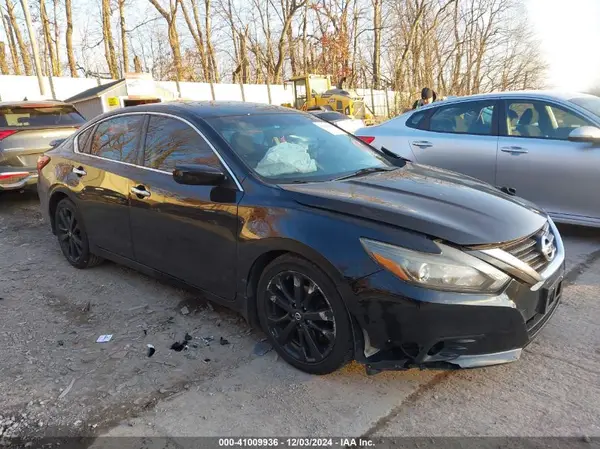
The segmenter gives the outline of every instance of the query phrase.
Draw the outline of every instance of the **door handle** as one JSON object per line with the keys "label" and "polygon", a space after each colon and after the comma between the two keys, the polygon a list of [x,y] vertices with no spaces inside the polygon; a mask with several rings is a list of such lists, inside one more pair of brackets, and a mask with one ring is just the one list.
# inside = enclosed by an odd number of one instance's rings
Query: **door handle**
{"label": "door handle", "polygon": [[412,142],[412,144],[418,147],[423,148],[428,148],[433,146],[433,144],[431,142],[427,141],[416,141]]}
{"label": "door handle", "polygon": [[76,168],[74,166],[72,169],[72,173],[73,173],[80,177],[83,176],[85,176],[87,174],[85,170],[81,166]]}
{"label": "door handle", "polygon": [[528,153],[528,150],[518,146],[510,146],[508,147],[502,147],[500,151],[513,154],[521,154]]}
{"label": "door handle", "polygon": [[129,190],[133,193],[139,197],[140,197],[140,199],[146,198],[151,196],[150,192],[146,190],[144,186],[138,185],[140,186],[133,187]]}

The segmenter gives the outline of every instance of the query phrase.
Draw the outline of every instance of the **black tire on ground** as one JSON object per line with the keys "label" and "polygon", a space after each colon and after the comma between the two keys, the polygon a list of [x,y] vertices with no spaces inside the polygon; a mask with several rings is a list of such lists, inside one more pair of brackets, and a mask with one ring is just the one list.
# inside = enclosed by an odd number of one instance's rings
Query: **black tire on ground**
{"label": "black tire on ground", "polygon": [[53,219],[55,224],[55,228],[59,243],[64,256],[71,265],[79,269],[89,268],[101,264],[103,259],[91,253],[89,247],[89,242],[83,221],[77,208],[73,202],[68,198],[64,198],[57,204]]}
{"label": "black tire on ground", "polygon": [[[314,264],[300,257],[292,255],[283,255],[272,262],[265,268],[259,281],[256,294],[259,321],[270,342],[281,357],[296,368],[311,374],[327,374],[337,370],[352,360],[354,347],[351,324],[346,307],[334,284],[328,276]],[[278,287],[284,285],[285,292]],[[299,300],[303,294],[306,299]]]}

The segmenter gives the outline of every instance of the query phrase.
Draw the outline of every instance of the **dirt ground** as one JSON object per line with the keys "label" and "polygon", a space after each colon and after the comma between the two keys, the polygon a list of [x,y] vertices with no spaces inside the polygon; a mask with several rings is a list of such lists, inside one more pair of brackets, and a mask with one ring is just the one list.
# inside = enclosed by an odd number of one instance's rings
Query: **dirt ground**
{"label": "dirt ground", "polygon": [[[128,269],[108,262],[92,270],[75,270],[63,258],[55,238],[41,216],[37,197],[32,194],[5,194],[0,197],[0,312],[2,323],[0,330],[0,389],[1,393],[0,430],[5,435],[61,435],[94,433],[110,424],[152,407],[159,400],[189,389],[196,380],[209,378],[253,358],[253,347],[263,337],[251,330],[239,316],[221,308],[217,309],[193,293],[177,289]],[[185,341],[186,333],[190,339],[187,349],[178,352],[170,349],[173,343]],[[110,342],[97,343],[98,336],[112,334]],[[156,351],[152,357],[148,357],[148,344],[153,345]]]}
{"label": "dirt ground", "polygon": [[[355,364],[328,376],[309,376],[290,367],[272,352],[259,356],[254,351],[264,335],[249,328],[239,315],[209,304],[200,297],[109,262],[91,270],[76,270],[66,262],[48,225],[42,221],[37,196],[30,194],[1,194],[0,207],[0,436],[107,435],[117,436],[348,435],[396,436],[401,435],[600,436],[600,333],[598,322],[600,287],[600,230],[561,227],[567,250],[568,283],[563,304],[536,341],[525,350],[522,359],[514,364],[460,372],[410,370],[369,376]],[[183,342],[188,333],[188,349],[177,352],[169,348],[176,342]],[[98,336],[112,334],[110,342],[97,343]],[[147,345],[152,344],[157,352],[149,358]]]}

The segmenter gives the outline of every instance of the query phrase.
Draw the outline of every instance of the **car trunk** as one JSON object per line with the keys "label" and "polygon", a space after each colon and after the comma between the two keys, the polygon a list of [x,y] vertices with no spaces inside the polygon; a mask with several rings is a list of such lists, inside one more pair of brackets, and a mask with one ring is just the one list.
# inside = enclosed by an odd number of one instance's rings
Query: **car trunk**
{"label": "car trunk", "polygon": [[0,107],[0,166],[9,167],[18,167],[35,168],[38,156],[51,148],[51,142],[68,137],[84,123],[85,119],[70,105],[56,105],[46,106],[31,104],[33,105],[4,106]]}

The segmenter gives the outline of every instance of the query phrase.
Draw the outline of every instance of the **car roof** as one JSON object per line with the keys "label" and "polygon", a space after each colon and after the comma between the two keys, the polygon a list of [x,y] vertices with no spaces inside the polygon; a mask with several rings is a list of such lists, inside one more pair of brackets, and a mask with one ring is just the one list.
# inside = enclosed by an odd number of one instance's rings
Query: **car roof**
{"label": "car roof", "polygon": [[148,104],[130,107],[114,110],[115,114],[132,111],[143,112],[156,112],[188,114],[192,114],[198,117],[204,118],[230,116],[251,115],[282,113],[290,113],[303,114],[295,109],[266,104],[244,102],[224,101],[187,101],[179,100],[171,102]]}
{"label": "car roof", "polygon": [[0,107],[49,107],[65,105],[69,105],[70,104],[61,101],[51,100],[43,100],[39,101],[12,101],[0,102]]}
{"label": "car roof", "polygon": [[524,90],[520,91],[513,91],[495,92],[479,94],[475,94],[466,96],[458,96],[435,102],[418,109],[427,109],[438,106],[441,104],[448,104],[457,103],[465,101],[482,100],[494,98],[499,98],[534,97],[540,99],[568,101],[573,98],[591,96],[591,95],[582,93],[556,90]]}

